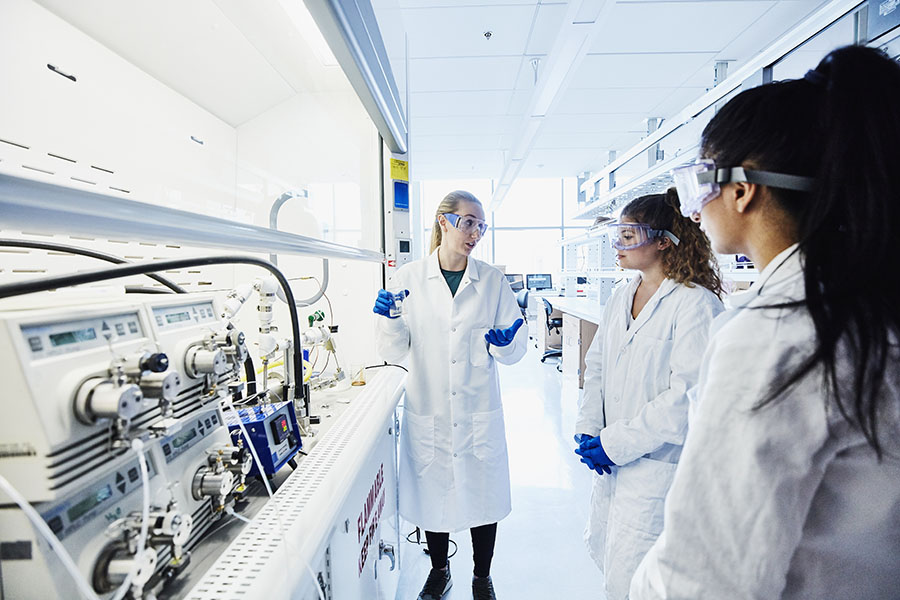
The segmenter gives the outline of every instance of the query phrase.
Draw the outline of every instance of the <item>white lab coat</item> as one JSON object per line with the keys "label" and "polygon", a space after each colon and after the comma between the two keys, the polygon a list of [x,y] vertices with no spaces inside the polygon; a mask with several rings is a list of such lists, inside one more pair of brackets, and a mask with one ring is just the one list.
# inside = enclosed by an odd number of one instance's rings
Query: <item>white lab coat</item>
{"label": "white lab coat", "polygon": [[497,522],[511,511],[509,473],[505,429],[496,362],[511,364],[521,359],[527,350],[528,331],[524,323],[508,347],[491,346],[483,338],[490,328],[508,328],[522,315],[509,284],[498,269],[471,257],[454,298],[440,270],[437,251],[426,258],[406,265],[396,272],[396,284],[409,290],[401,319],[378,318],[377,346],[382,358],[394,363],[408,357],[409,372],[401,433],[400,466],[400,511],[404,518],[428,531],[450,532]]}
{"label": "white lab coat", "polygon": [[663,503],[675,472],[687,428],[688,406],[687,391],[697,382],[700,360],[707,344],[709,326],[715,316],[723,310],[722,302],[711,292],[700,286],[691,287],[666,279],[628,328],[634,295],[642,278],[638,275],[628,285],[617,289],[605,307],[601,323],[585,359],[586,369],[582,401],[574,432],[599,435],[605,451],[615,464],[610,475],[594,476],[589,521],[584,535],[590,554],[604,573],[609,600],[620,600],[627,597],[630,580],[641,559],[662,530]]}
{"label": "white lab coat", "polygon": [[[826,405],[821,371],[811,373],[774,403],[754,411],[773,380],[791,370],[812,350],[815,338],[813,324],[805,310],[756,308],[805,297],[800,258],[794,245],[771,261],[750,291],[732,297],[731,309],[714,321],[709,347],[704,357],[695,408],[679,468],[666,503],[664,531],[641,564],[631,584],[630,600],[664,599],[875,599],[900,598],[900,387],[896,353],[885,374],[892,403],[883,413],[878,436],[888,454],[880,464],[860,432],[849,427],[835,407]],[[849,371],[845,363],[837,373]]]}

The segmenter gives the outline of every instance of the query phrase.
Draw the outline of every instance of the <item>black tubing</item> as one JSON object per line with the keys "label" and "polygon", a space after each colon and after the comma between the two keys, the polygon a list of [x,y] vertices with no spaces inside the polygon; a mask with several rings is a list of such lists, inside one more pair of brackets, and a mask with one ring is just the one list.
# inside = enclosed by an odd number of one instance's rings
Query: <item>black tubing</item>
{"label": "black tubing", "polygon": [[245,373],[247,381],[246,397],[249,398],[257,393],[256,386],[256,374],[252,359],[249,354],[248,355],[244,362]]}
{"label": "black tubing", "polygon": [[[115,255],[75,246],[53,242],[45,242],[4,238],[0,238],[0,247],[17,247],[56,251],[93,258],[116,264],[133,264],[128,261]],[[187,291],[167,278],[155,273],[146,273],[146,275],[177,293],[187,293]]]}
{"label": "black tubing", "polygon": [[[294,369],[295,377],[302,377],[302,351],[298,311],[288,280],[276,266],[265,260],[248,256],[211,256],[122,264],[114,267],[66,275],[45,277],[7,284],[0,286],[0,299],[72,286],[149,273],[157,271],[202,266],[225,264],[248,264],[261,267],[271,272],[283,289],[287,302],[291,320],[292,338],[294,342]],[[301,380],[299,384],[295,381],[294,398],[301,394],[304,387]],[[309,398],[303,394],[304,405],[309,416]]]}

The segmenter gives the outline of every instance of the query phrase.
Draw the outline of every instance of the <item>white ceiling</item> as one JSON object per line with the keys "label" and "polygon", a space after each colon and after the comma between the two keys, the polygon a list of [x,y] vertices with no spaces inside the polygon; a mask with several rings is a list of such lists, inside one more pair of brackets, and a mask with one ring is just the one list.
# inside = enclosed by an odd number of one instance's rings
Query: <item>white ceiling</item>
{"label": "white ceiling", "polygon": [[[823,4],[822,0],[581,0],[585,16],[603,10],[587,53],[563,84],[529,144],[519,177],[570,176],[606,165],[610,150],[625,151],[645,135],[648,117],[670,118],[712,86],[714,62],[729,59],[732,72]],[[539,75],[554,62],[549,54],[571,23],[565,22],[570,6],[565,0],[371,0],[402,97],[409,98],[412,173],[418,179],[500,177],[515,145],[521,143],[524,119],[534,100],[536,76],[532,61],[537,61]],[[140,11],[135,3],[116,0],[37,0],[40,4],[231,125],[238,126],[304,91],[349,90],[349,84],[339,68],[322,65],[300,22],[305,0],[157,0]]]}
{"label": "white ceiling", "polygon": [[[817,0],[607,0],[614,4],[604,12],[596,35],[566,89],[561,90],[533,141],[520,177],[571,176],[606,165],[609,151],[624,151],[645,136],[648,117],[670,118],[713,86],[714,63],[727,59],[732,73],[826,2]],[[401,89],[406,84],[406,46],[408,54],[411,167],[416,179],[499,177],[531,101],[536,82],[532,59],[539,58],[539,69],[549,61],[548,54],[564,24],[567,2],[558,0],[372,0]],[[482,33],[493,31],[488,41]]]}

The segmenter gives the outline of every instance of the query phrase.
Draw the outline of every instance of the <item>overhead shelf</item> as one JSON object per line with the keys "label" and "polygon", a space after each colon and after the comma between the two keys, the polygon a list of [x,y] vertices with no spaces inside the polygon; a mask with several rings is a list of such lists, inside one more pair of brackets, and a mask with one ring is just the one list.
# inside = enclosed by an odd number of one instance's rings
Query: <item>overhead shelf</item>
{"label": "overhead shelf", "polygon": [[29,179],[0,174],[0,228],[62,234],[88,235],[155,243],[175,243],[236,251],[301,255],[378,262],[384,262],[383,253],[350,247],[309,237],[195,213]]}

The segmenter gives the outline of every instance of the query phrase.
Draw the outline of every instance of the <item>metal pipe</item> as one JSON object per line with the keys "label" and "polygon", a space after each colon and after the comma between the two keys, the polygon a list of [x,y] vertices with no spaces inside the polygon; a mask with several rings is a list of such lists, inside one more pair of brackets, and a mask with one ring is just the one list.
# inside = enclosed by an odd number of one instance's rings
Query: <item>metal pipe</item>
{"label": "metal pipe", "polygon": [[[328,259],[322,258],[322,268],[323,274],[319,289],[314,295],[307,299],[297,300],[296,306],[300,307],[306,307],[311,305],[323,297],[327,288],[329,281],[329,264]],[[269,223],[270,229],[278,231],[277,218],[281,208],[287,200],[297,196],[292,192],[285,192],[275,200],[270,210]],[[270,263],[277,265],[277,255],[273,253],[269,253]],[[279,299],[286,302],[283,292],[279,289],[277,293]],[[308,198],[308,192],[304,192],[303,197]]]}

